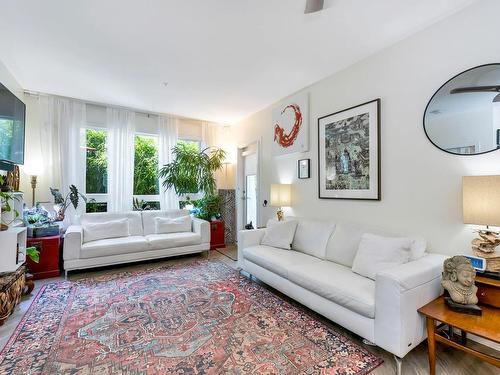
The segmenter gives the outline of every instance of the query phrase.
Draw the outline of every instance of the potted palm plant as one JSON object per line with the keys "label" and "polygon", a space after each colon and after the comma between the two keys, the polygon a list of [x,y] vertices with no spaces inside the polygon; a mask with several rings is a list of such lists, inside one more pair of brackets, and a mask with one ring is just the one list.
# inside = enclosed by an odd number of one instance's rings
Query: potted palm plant
{"label": "potted palm plant", "polygon": [[199,150],[186,143],[178,143],[172,150],[174,156],[174,160],[160,169],[159,174],[163,181],[163,188],[168,189],[173,188],[177,195],[181,196],[185,195],[190,202],[189,194],[203,193],[203,197],[197,201],[193,202],[195,207],[195,216],[208,221],[212,221],[211,229],[213,238],[222,236],[214,236],[214,232],[221,233],[224,238],[224,223],[221,221],[213,221],[220,218],[220,206],[221,200],[217,193],[215,173],[223,168],[223,163],[227,154],[222,148],[207,148]]}

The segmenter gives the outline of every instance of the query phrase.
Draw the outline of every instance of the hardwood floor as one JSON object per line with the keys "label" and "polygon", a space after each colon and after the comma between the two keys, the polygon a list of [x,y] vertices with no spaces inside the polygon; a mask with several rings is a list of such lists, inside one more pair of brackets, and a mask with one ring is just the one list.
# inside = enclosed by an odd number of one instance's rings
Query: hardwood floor
{"label": "hardwood floor", "polygon": [[[488,375],[499,374],[500,370],[491,365],[485,363],[468,354],[438,345],[437,350],[437,366],[436,373],[444,375]],[[34,290],[31,295],[24,298],[13,314],[0,329],[0,348],[3,348],[28,309],[32,301],[42,286],[48,283],[63,280],[62,277],[36,281]],[[85,277],[112,273],[118,270],[135,270],[143,268],[156,267],[169,264],[178,264],[187,263],[197,259],[206,259],[207,255],[197,255],[170,259],[162,261],[129,265],[117,268],[109,268],[92,271],[70,274],[68,279],[73,280]],[[384,350],[379,348],[363,344],[362,339],[339,326],[325,319],[318,316],[323,322],[384,359],[384,363],[369,374],[378,375],[393,375],[396,371],[396,365],[392,355]],[[423,342],[403,359],[403,375],[423,375],[428,374],[427,349],[427,344]],[[210,251],[209,259],[217,259],[234,268],[236,267],[236,262],[225,256],[215,251]]]}

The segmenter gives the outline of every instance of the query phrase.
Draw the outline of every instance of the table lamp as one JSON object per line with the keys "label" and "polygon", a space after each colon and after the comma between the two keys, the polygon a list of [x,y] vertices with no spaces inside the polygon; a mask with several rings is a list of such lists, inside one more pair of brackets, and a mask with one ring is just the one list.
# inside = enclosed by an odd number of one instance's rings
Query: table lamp
{"label": "table lamp", "polygon": [[282,221],[284,219],[284,215],[282,207],[287,207],[291,206],[291,184],[272,184],[271,186],[270,201],[270,205],[274,207],[278,207],[277,214],[278,221]]}
{"label": "table lamp", "polygon": [[499,232],[491,230],[490,226],[500,227],[500,175],[496,176],[467,176],[463,177],[463,220],[465,224],[485,225],[487,229],[478,230],[479,238],[475,238],[472,242],[472,249],[475,255],[486,259],[486,271],[500,272],[500,253],[495,251],[500,242]]}
{"label": "table lamp", "polygon": [[32,204],[34,207],[36,203],[35,196],[35,192],[37,184],[37,177],[41,175],[43,172],[43,165],[41,161],[39,160],[32,160],[24,165],[23,170],[23,172],[27,175],[31,176],[32,199]]}

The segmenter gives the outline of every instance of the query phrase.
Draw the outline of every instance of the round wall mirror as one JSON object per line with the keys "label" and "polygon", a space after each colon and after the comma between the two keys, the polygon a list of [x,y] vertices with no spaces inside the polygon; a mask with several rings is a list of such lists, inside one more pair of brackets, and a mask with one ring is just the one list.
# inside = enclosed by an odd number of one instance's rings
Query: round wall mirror
{"label": "round wall mirror", "polygon": [[437,147],[446,152],[459,155],[478,155],[500,149],[500,64],[487,64],[470,69],[454,77],[448,81],[433,95],[426,108],[424,116],[424,130],[430,141]]}

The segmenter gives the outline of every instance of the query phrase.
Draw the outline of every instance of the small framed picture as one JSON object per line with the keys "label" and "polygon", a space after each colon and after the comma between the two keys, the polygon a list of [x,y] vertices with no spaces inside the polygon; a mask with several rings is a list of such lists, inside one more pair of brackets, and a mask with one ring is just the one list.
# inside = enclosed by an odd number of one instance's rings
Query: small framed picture
{"label": "small framed picture", "polygon": [[310,178],[310,159],[302,159],[298,161],[298,178],[301,179],[306,179]]}

